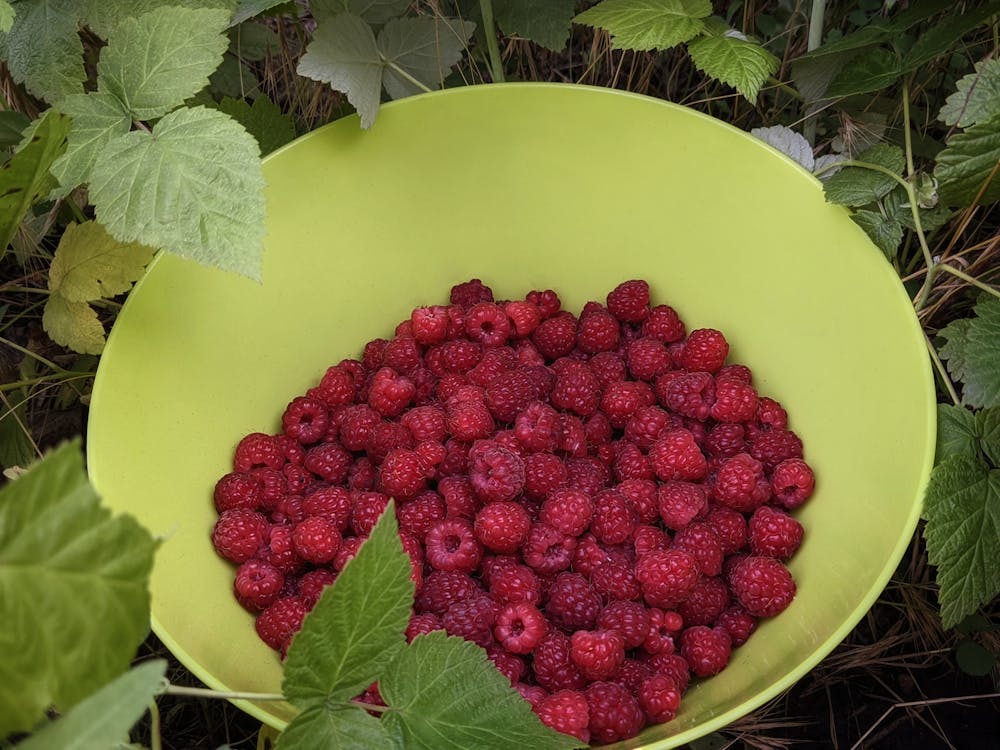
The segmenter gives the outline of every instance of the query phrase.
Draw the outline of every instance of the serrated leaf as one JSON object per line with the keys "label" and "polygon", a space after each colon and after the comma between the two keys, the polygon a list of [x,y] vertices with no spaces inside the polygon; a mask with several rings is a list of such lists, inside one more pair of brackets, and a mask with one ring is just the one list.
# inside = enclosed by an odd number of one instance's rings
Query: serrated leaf
{"label": "serrated leaf", "polygon": [[266,11],[286,3],[288,0],[241,0],[230,23],[230,27],[234,27]]}
{"label": "serrated leaf", "polygon": [[483,649],[469,641],[448,635],[441,630],[416,637],[390,664],[379,683],[380,692],[390,708],[382,717],[391,732],[397,732],[401,739],[401,745],[409,749],[440,750],[475,748],[479,750],[518,748],[575,748],[587,746],[571,737],[556,732],[542,724],[525,700],[510,686],[510,682],[491,665]]}
{"label": "serrated leaf", "polygon": [[51,171],[61,186],[54,191],[59,195],[65,195],[78,185],[88,182],[94,165],[103,147],[116,136],[129,132],[131,125],[131,117],[123,104],[114,96],[105,92],[97,91],[87,94],[77,94],[64,98],[55,109],[71,117],[72,123],[65,151],[52,165]]}
{"label": "serrated leaf", "polygon": [[228,115],[202,107],[178,109],[162,118],[150,133],[137,131],[113,139],[103,150],[93,170],[90,193],[98,220],[118,241],[140,243],[259,280],[264,228],[263,182],[258,145],[251,135]]}
{"label": "serrated leaf", "polygon": [[815,49],[800,56],[799,60],[812,59],[849,52],[856,52],[877,45],[890,38],[890,32],[877,26],[866,26],[831,42],[821,45]]}
{"label": "serrated leaf", "polygon": [[830,98],[843,97],[880,90],[895,82],[901,74],[900,61],[896,52],[882,48],[875,48],[864,52],[847,62],[826,90],[825,96]]}
{"label": "serrated leaf", "polygon": [[277,52],[281,45],[279,36],[275,30],[266,24],[254,22],[249,22],[236,27],[231,27],[229,31],[230,44],[228,50],[242,61],[261,61],[266,59],[268,54],[272,52]]}
{"label": "serrated leaf", "polygon": [[[5,408],[0,415],[0,467],[7,469],[14,467],[23,467],[29,464],[35,456],[35,449],[29,434],[26,430],[27,420],[27,409],[28,395],[25,389],[7,393],[12,402],[11,408]],[[0,317],[5,313],[6,309],[0,308]]]}
{"label": "serrated leaf", "polygon": [[326,750],[333,747],[339,750],[392,750],[396,746],[390,738],[382,722],[356,705],[346,704],[333,704],[329,706],[314,705],[296,716],[279,736],[275,750]]}
{"label": "serrated leaf", "polygon": [[4,254],[21,221],[31,206],[45,198],[55,186],[55,180],[49,172],[50,167],[66,148],[67,136],[70,129],[70,119],[48,110],[37,123],[24,144],[11,158],[0,167],[0,257]]}
{"label": "serrated leaf", "polygon": [[[930,233],[946,225],[950,220],[953,214],[952,210],[941,204],[939,204],[932,209],[919,209],[920,213],[921,225],[925,233]],[[908,207],[901,207],[895,216],[904,226],[912,231],[916,231],[916,227],[912,217],[912,214]]]}
{"label": "serrated leaf", "polygon": [[950,138],[945,149],[937,154],[934,175],[939,183],[939,194],[941,202],[948,206],[960,207],[972,204],[985,183],[989,182],[978,202],[984,206],[1000,200],[1000,174],[997,170],[997,165],[1000,161],[1000,114],[988,120],[981,122]]}
{"label": "serrated leaf", "polygon": [[938,119],[950,126],[957,126],[965,128],[990,119],[1000,113],[1000,60],[994,59],[976,64],[976,72],[966,75],[957,82],[957,91],[949,96],[939,112]]}
{"label": "serrated leaf", "polygon": [[117,295],[129,290],[134,282],[140,278],[154,253],[153,249],[137,243],[121,243],[106,232],[100,224],[90,221],[81,224],[71,223],[66,229],[59,243],[50,268],[48,285],[50,290],[59,294],[69,301],[86,302]]}
{"label": "serrated leaf", "polygon": [[948,342],[940,349],[940,357],[947,361],[949,373],[963,384],[962,402],[974,408],[986,408],[1000,406],[1000,300],[991,299],[978,303],[975,308],[975,317],[956,320],[940,331],[940,335]]}
{"label": "serrated leaf", "polygon": [[134,119],[145,120],[158,118],[178,106],[207,85],[210,74],[218,67],[228,46],[228,39],[225,33],[230,14],[223,10],[164,7],[121,22],[112,31],[97,67],[99,89],[114,96],[123,103]]}
{"label": "serrated leaf", "polygon": [[[895,179],[882,172],[862,167],[846,167],[824,182],[824,191],[828,202],[854,207],[867,205],[885,196],[899,184]],[[859,155],[858,161],[879,165],[895,173],[901,173],[905,163],[905,156],[900,148],[886,144],[878,144]]]}
{"label": "serrated leaf", "polygon": [[6,62],[12,76],[17,83],[23,83],[31,94],[53,103],[65,96],[83,91],[83,84],[86,79],[83,57],[83,46],[78,34],[79,10],[77,0],[20,0],[11,4],[15,12],[12,25],[0,44],[0,55]]}
{"label": "serrated leaf", "polygon": [[90,750],[115,746],[128,732],[147,710],[155,695],[161,691],[167,664],[163,659],[157,659],[138,665],[83,700],[58,719],[42,727],[18,745],[19,750]]}
{"label": "serrated leaf", "polygon": [[399,538],[394,506],[391,501],[356,556],[325,591],[291,643],[284,669],[283,694],[295,705],[303,709],[351,698],[373,682],[405,642],[404,633],[413,603],[414,587],[410,578],[412,566]]}
{"label": "serrated leaf", "polygon": [[209,89],[212,93],[233,98],[255,97],[260,89],[260,82],[255,72],[246,64],[234,55],[226,54],[223,58],[222,62],[209,79]]}
{"label": "serrated leaf", "polygon": [[997,664],[997,656],[973,640],[962,640],[956,648],[956,661],[960,669],[967,674],[977,677],[982,677],[989,674]]}
{"label": "serrated leaf", "polygon": [[903,229],[901,223],[896,218],[883,216],[880,212],[861,209],[854,212],[851,217],[853,221],[861,227],[876,246],[880,248],[887,257],[891,259],[895,257],[903,237]]}
{"label": "serrated leaf", "polygon": [[924,515],[927,522],[924,529],[930,563],[937,567],[937,579],[943,626],[948,629],[1000,593],[1000,470],[991,470],[980,460],[970,457],[952,457],[934,468],[926,493]]}
{"label": "serrated leaf", "polygon": [[0,738],[14,731],[29,731],[51,704],[64,711],[124,671],[148,631],[149,605],[148,581],[156,542],[130,515],[114,516],[101,505],[83,470],[83,459],[78,443],[57,448],[21,478],[0,489],[0,619],[4,624],[0,631]]}
{"label": "serrated leaf", "polygon": [[136,19],[145,14],[167,7],[180,7],[190,9],[209,9],[225,11],[230,17],[235,10],[238,0],[127,0],[127,2],[109,2],[109,0],[85,0],[82,15],[89,27],[102,38],[107,39],[117,25],[128,19]]}
{"label": "serrated leaf", "polygon": [[242,99],[224,98],[218,108],[240,123],[258,142],[262,155],[266,155],[289,142],[295,138],[295,129],[291,118],[283,114],[278,106],[265,95],[260,95],[254,101],[252,106]]}
{"label": "serrated leaf", "polygon": [[15,146],[21,142],[25,129],[29,126],[30,121],[26,116],[19,112],[12,110],[4,110],[0,112],[0,147],[4,147]]}
{"label": "serrated leaf", "polygon": [[840,171],[840,167],[833,166],[848,159],[847,155],[841,154],[826,154],[815,158],[813,173],[822,181],[826,181],[835,174]]}
{"label": "serrated leaf", "polygon": [[604,29],[612,35],[612,46],[616,49],[645,50],[659,49],[664,50],[691,39],[705,29],[703,18],[711,15],[712,9],[709,0],[604,0],[573,18],[574,22]]}
{"label": "serrated leaf", "polygon": [[750,102],[755,102],[761,87],[777,70],[780,60],[758,44],[729,36],[702,36],[688,43],[687,48],[692,60],[701,71],[714,78],[733,87]]}
{"label": "serrated leaf", "polygon": [[310,8],[318,23],[342,13],[350,13],[363,19],[368,23],[376,26],[403,15],[407,10],[410,4],[410,0],[311,0]]}
{"label": "serrated leaf", "polygon": [[962,37],[977,26],[985,22],[993,15],[1000,12],[1000,0],[991,0],[977,7],[951,14],[941,22],[930,26],[921,34],[902,60],[901,72],[905,73],[915,70],[938,56],[949,52]]}
{"label": "serrated leaf", "polygon": [[475,23],[453,19],[419,17],[395,19],[389,21],[378,34],[377,45],[386,65],[383,74],[382,82],[390,98],[397,99],[420,93],[421,89],[406,77],[412,77],[429,88],[440,88],[451,67],[459,61],[468,41],[475,29]]}
{"label": "serrated leaf", "polygon": [[560,51],[565,47],[569,37],[576,1],[572,0],[548,0],[542,4],[532,0],[494,0],[493,5],[495,19],[500,28],[506,35],[524,38],[552,51]]}
{"label": "serrated leaf", "polygon": [[13,24],[15,16],[15,12],[14,9],[7,0],[0,0],[0,33],[4,33],[9,32]]}
{"label": "serrated leaf", "polygon": [[815,164],[812,149],[807,140],[799,133],[786,126],[777,125],[769,127],[751,129],[750,134],[788,156],[809,171],[813,171]]}
{"label": "serrated leaf", "polygon": [[105,332],[96,312],[88,303],[71,301],[56,292],[49,295],[44,308],[42,320],[43,328],[53,341],[76,352],[86,354],[101,354],[105,343]]}
{"label": "serrated leaf", "polygon": [[935,459],[937,464],[956,456],[975,456],[978,448],[978,439],[975,414],[963,407],[946,404],[938,404],[937,431],[937,438]]}
{"label": "serrated leaf", "polygon": [[981,449],[994,468],[1000,468],[1000,408],[990,408],[979,411],[975,417],[975,427],[980,443]]}

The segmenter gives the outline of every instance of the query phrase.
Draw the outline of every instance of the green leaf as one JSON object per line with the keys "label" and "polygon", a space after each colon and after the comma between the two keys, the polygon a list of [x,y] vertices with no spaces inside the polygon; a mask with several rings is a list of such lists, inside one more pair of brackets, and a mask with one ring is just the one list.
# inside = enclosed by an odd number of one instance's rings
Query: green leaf
{"label": "green leaf", "polygon": [[88,303],[71,301],[60,294],[52,293],[46,300],[42,319],[43,329],[54,342],[83,354],[101,354],[105,343],[105,332],[96,312]]}
{"label": "green leaf", "polygon": [[285,4],[288,0],[243,0],[239,4],[231,21],[229,26],[234,27],[266,11],[281,5]]}
{"label": "green leaf", "polygon": [[644,50],[667,49],[689,40],[706,29],[702,19],[712,14],[711,3],[707,0],[604,0],[573,18],[574,22],[604,29],[612,35],[612,46],[616,49]]}
{"label": "green leaf", "polygon": [[229,43],[225,32],[230,14],[221,10],[196,10],[177,7],[164,7],[122,22],[112,31],[97,67],[99,88],[120,100],[135,120],[148,120],[160,117],[181,104],[208,84],[209,75],[219,66]]}
{"label": "green leaf", "polygon": [[776,72],[780,63],[779,59],[758,44],[729,36],[702,36],[687,44],[688,51],[694,64],[706,74],[731,86],[751,102],[755,102],[761,86]]}
{"label": "green leaf", "polygon": [[882,48],[876,48],[867,51],[849,61],[831,83],[826,92],[826,98],[843,97],[880,90],[894,83],[901,74],[899,57],[895,52]]}
{"label": "green leaf", "polygon": [[839,53],[815,57],[800,57],[791,62],[792,79],[796,87],[807,103],[817,102],[825,97],[827,89],[848,62],[860,53],[855,50],[847,50]]}
{"label": "green leaf", "polygon": [[493,5],[495,20],[504,33],[509,36],[517,36],[533,42],[547,49],[558,52],[565,48],[569,37],[576,1],[572,0],[548,0],[542,4],[532,0],[494,0]]}
{"label": "green leaf", "polygon": [[209,90],[213,93],[234,98],[252,97],[257,95],[260,89],[260,82],[253,70],[241,60],[232,54],[225,54],[220,65],[210,77]]}
{"label": "green leaf", "polygon": [[[5,408],[0,416],[0,467],[7,469],[17,467],[23,467],[30,463],[35,456],[34,446],[26,430],[28,392],[24,388],[7,393],[12,402],[11,408]],[[5,313],[6,309],[0,309],[0,317]]]}
{"label": "green leaf", "polygon": [[588,747],[570,736],[558,733],[542,724],[525,700],[510,686],[510,682],[491,665],[483,649],[469,641],[436,631],[417,637],[401,651],[385,672],[379,684],[380,692],[390,708],[382,717],[389,731],[399,733],[402,747],[429,750],[463,750],[467,748],[506,750],[510,748],[571,748]]}
{"label": "green leaf", "polygon": [[88,182],[94,165],[103,147],[115,137],[130,132],[131,118],[123,103],[114,96],[105,92],[96,91],[88,94],[75,94],[64,99],[56,106],[57,110],[71,117],[72,123],[65,152],[52,165],[51,172],[58,180],[61,187],[55,191],[63,196],[79,185]]}
{"label": "green leaf", "polygon": [[237,0],[127,0],[127,2],[109,2],[109,0],[85,0],[82,15],[89,27],[102,38],[107,39],[118,25],[128,19],[136,19],[148,13],[168,7],[180,7],[190,9],[211,9],[225,11],[231,17],[236,7]]}
{"label": "green leaf", "polygon": [[310,9],[319,24],[342,13],[348,13],[360,17],[368,23],[377,26],[383,24],[391,19],[400,17],[406,12],[410,4],[410,0],[311,0]]}
{"label": "green leaf", "polygon": [[990,470],[985,463],[973,457],[952,457],[934,468],[926,493],[924,515],[927,521],[924,530],[930,563],[937,567],[942,622],[948,629],[1000,593],[1000,470]]}
{"label": "green leaf", "polygon": [[280,735],[275,750],[326,750],[333,747],[339,750],[391,750],[395,747],[382,722],[357,706],[346,704],[314,705],[297,715]]}
{"label": "green leaf", "polygon": [[799,60],[810,59],[833,55],[838,55],[844,52],[857,52],[879,44],[891,37],[886,29],[875,26],[869,26],[857,30],[840,38],[822,45],[798,58]]}
{"label": "green leaf", "polygon": [[5,163],[0,167],[0,257],[5,252],[21,221],[31,206],[45,198],[55,186],[55,181],[49,172],[50,167],[66,148],[67,136],[70,129],[70,119],[48,110],[37,123],[24,145]]}
{"label": "green leaf", "polygon": [[1000,300],[990,299],[976,304],[975,311],[976,317],[955,320],[939,332],[948,342],[939,350],[941,358],[947,360],[948,369],[952,377],[963,382],[963,403],[974,408],[1000,407]]}
{"label": "green leaf", "polygon": [[[897,181],[885,173],[862,167],[845,167],[827,180],[823,185],[827,201],[853,207],[864,206],[885,196],[898,185]],[[895,173],[902,173],[905,160],[902,150],[895,146],[880,143],[859,155],[858,161],[879,165]]]}
{"label": "green leaf", "polygon": [[224,98],[218,106],[219,110],[227,114],[242,125],[258,142],[262,155],[266,155],[289,142],[295,138],[295,127],[290,117],[282,114],[281,110],[265,95],[260,95],[254,101],[252,106],[242,99]]}
{"label": "green leaf", "polygon": [[965,128],[990,119],[1000,113],[1000,60],[994,59],[977,63],[975,72],[965,76],[957,82],[957,91],[949,96],[939,112],[938,119],[950,126],[957,126]]}
{"label": "green leaf", "polygon": [[86,302],[117,295],[129,290],[134,282],[140,278],[153,255],[153,249],[137,243],[123,244],[108,234],[100,224],[90,221],[81,224],[71,223],[66,229],[59,243],[50,268],[48,285],[50,290],[58,293],[70,301]]}
{"label": "green leaf", "polygon": [[962,639],[956,648],[956,661],[960,669],[967,674],[976,677],[982,677],[990,674],[997,663],[997,656],[976,642],[968,639]]}
{"label": "green leaf", "polygon": [[163,659],[157,659],[136,666],[83,700],[58,719],[44,726],[18,745],[19,750],[48,750],[52,748],[63,750],[84,750],[112,747],[122,739],[147,710],[155,695],[161,691],[167,664]]}
{"label": "green leaf", "polygon": [[17,83],[23,83],[31,94],[53,103],[65,96],[83,91],[83,83],[86,79],[83,57],[83,46],[78,34],[79,9],[77,0],[20,0],[12,4],[16,14],[11,27],[0,43],[0,55],[6,62],[12,76]]}
{"label": "green leaf", "polygon": [[976,8],[950,14],[942,22],[930,26],[921,34],[902,60],[901,73],[913,71],[942,54],[949,53],[964,35],[1000,11],[1000,0],[991,0]]}
{"label": "green leaf", "polygon": [[136,131],[113,139],[103,150],[93,170],[90,190],[98,221],[120,242],[137,242],[260,280],[264,215],[263,184],[258,145],[244,128],[224,113],[199,107],[177,110],[163,117],[150,133]]}
{"label": "green leaf", "polygon": [[0,622],[0,738],[14,731],[29,731],[51,704],[64,711],[125,670],[148,631],[149,606],[148,577],[152,566],[155,541],[131,516],[114,516],[101,505],[83,470],[83,458],[78,444],[65,444],[0,492]]}
{"label": "green leaf", "polygon": [[263,23],[249,22],[236,27],[231,27],[228,34],[230,39],[229,52],[242,61],[261,61],[266,59],[269,53],[277,53],[281,45],[280,39],[276,31]]}
{"label": "green leaf", "polygon": [[7,0],[0,0],[0,33],[6,33],[10,31],[14,22],[15,14],[14,9]]}
{"label": "green leaf", "polygon": [[949,458],[957,456],[975,456],[978,448],[978,438],[975,415],[965,407],[946,404],[938,404],[936,462],[940,463]]}
{"label": "green leaf", "polygon": [[452,19],[419,17],[395,19],[388,22],[378,34],[377,45],[382,57],[386,62],[382,82],[389,96],[396,99],[420,93],[421,89],[408,79],[407,75],[429,88],[440,88],[451,67],[459,61],[468,41],[475,29],[475,23]]}
{"label": "green leaf", "polygon": [[398,649],[405,643],[404,633],[413,603],[414,586],[410,579],[411,566],[398,535],[394,506],[391,501],[355,558],[347,565],[333,584],[327,588],[291,643],[284,669],[283,694],[295,705],[301,708],[349,699],[357,694],[377,678]]}
{"label": "green leaf", "polygon": [[29,126],[30,121],[26,116],[19,112],[12,110],[4,110],[0,112],[0,147],[16,146],[21,142],[25,129]]}
{"label": "green leaf", "polygon": [[950,138],[945,149],[938,153],[934,173],[939,182],[939,197],[946,206],[966,207],[973,202],[985,183],[990,182],[977,202],[984,206],[1000,200],[1000,174],[995,170],[1000,159],[1000,114],[988,120],[981,122]]}
{"label": "green leaf", "polygon": [[891,259],[895,257],[903,237],[903,229],[901,223],[896,218],[883,216],[881,212],[861,209],[854,212],[850,218],[863,229],[875,245],[881,249],[887,257]]}
{"label": "green leaf", "polygon": [[975,427],[979,438],[982,451],[995,468],[1000,468],[1000,408],[981,409],[975,416]]}

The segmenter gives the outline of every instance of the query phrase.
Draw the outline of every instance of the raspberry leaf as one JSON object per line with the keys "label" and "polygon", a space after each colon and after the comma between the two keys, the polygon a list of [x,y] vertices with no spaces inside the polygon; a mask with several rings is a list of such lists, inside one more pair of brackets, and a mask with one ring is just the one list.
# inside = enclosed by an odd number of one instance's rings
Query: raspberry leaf
{"label": "raspberry leaf", "polygon": [[386,65],[383,77],[383,84],[390,97],[397,99],[420,93],[421,89],[409,78],[415,79],[428,88],[440,88],[451,67],[460,60],[463,51],[475,28],[473,23],[454,19],[421,17],[395,19],[388,22],[378,35],[378,47]]}
{"label": "raspberry leaf", "polygon": [[55,107],[59,111],[71,117],[72,123],[65,152],[52,165],[51,172],[59,181],[61,188],[56,191],[57,195],[65,195],[78,185],[89,181],[92,169],[103,147],[115,137],[128,133],[131,126],[131,119],[124,105],[114,96],[105,92],[97,91],[87,94],[76,94],[65,98]]}
{"label": "raspberry leaf", "polygon": [[758,44],[729,35],[703,36],[688,43],[688,51],[692,60],[701,71],[718,80],[733,87],[750,102],[756,101],[761,87],[768,78],[775,73],[780,63],[779,59]]}
{"label": "raspberry leaf", "polygon": [[[824,182],[824,191],[828,202],[855,207],[863,206],[882,198],[892,191],[899,182],[883,172],[861,167],[845,167]],[[902,150],[895,146],[880,144],[867,149],[857,157],[859,161],[878,165],[898,174],[902,172],[905,160]]]}
{"label": "raspberry leaf", "polygon": [[167,7],[180,7],[188,9],[207,9],[222,10],[227,13],[227,17],[232,15],[237,5],[236,0],[130,0],[126,3],[107,2],[109,0],[86,0],[82,14],[88,26],[102,38],[107,39],[118,25],[128,19],[138,18],[148,13]]}
{"label": "raspberry leaf", "polygon": [[977,63],[975,72],[965,76],[957,82],[957,91],[948,97],[938,116],[946,125],[966,128],[1000,114],[1000,60],[995,59]]}
{"label": "raspberry leaf", "polygon": [[1000,199],[1000,177],[995,170],[1000,157],[1000,113],[987,120],[979,122],[961,133],[953,135],[948,141],[945,149],[937,154],[934,175],[939,182],[939,192],[942,203],[948,206],[966,206],[978,199],[978,204],[987,205]]}
{"label": "raspberry leaf", "polygon": [[987,21],[1000,10],[1000,2],[991,0],[968,12],[950,14],[940,23],[929,26],[917,39],[907,52],[902,61],[902,72],[907,73],[913,71],[952,49],[968,32]]}
{"label": "raspberry leaf", "polygon": [[230,23],[230,27],[234,27],[264,12],[283,4],[287,3],[287,0],[241,0]]}
{"label": "raspberry leaf", "polygon": [[14,11],[11,27],[0,40],[0,56],[6,63],[11,75],[17,83],[23,83],[32,94],[51,103],[69,95],[83,92],[83,84],[87,77],[84,65],[82,42],[78,34],[78,0],[21,0],[11,4]]}
{"label": "raspberry leaf", "polygon": [[955,320],[939,332],[947,342],[940,350],[941,358],[947,360],[948,369],[952,377],[963,383],[962,396],[963,403],[974,408],[982,408],[1000,406],[1000,300],[991,299],[978,303],[974,309],[975,317]]}
{"label": "raspberry leaf", "polygon": [[980,447],[982,451],[995,468],[1000,468],[1000,408],[983,409],[975,415],[975,426],[980,442]]}
{"label": "raspberry leaf", "polygon": [[851,218],[856,224],[862,228],[876,246],[882,250],[890,260],[895,257],[903,237],[903,227],[899,220],[893,217],[886,217],[881,212],[862,209],[854,212]]}
{"label": "raspberry leaf", "polygon": [[901,74],[899,56],[893,51],[882,48],[873,48],[848,61],[831,83],[825,93],[826,97],[844,97],[879,90],[892,84]]}
{"label": "raspberry leaf", "polygon": [[936,462],[941,463],[949,458],[957,456],[975,456],[978,447],[977,418],[972,412],[961,406],[955,406],[947,404],[938,404]]}
{"label": "raspberry leaf", "polygon": [[44,308],[42,320],[43,328],[53,341],[82,354],[101,354],[105,341],[105,332],[96,312],[87,302],[72,301],[57,292],[49,295]]}
{"label": "raspberry leaf", "polygon": [[616,49],[643,50],[668,49],[691,39],[705,30],[704,18],[710,16],[712,11],[711,3],[706,0],[604,0],[573,18],[574,22],[604,29],[612,35],[612,46]]}
{"label": "raspberry leaf", "polygon": [[951,457],[934,468],[926,493],[924,515],[927,522],[924,531],[930,562],[937,567],[937,578],[942,621],[945,628],[952,627],[1000,592],[1000,470],[991,468],[980,459],[968,456]]}
{"label": "raspberry leaf", "polygon": [[391,750],[396,746],[391,740],[383,723],[358,706],[347,703],[330,705],[316,704],[299,714],[280,734],[276,746],[277,750],[294,750],[298,748],[335,748],[363,750]]}
{"label": "raspberry leaf", "polygon": [[501,673],[492,667],[483,649],[466,640],[435,631],[415,638],[409,646],[400,651],[380,681],[380,692],[390,708],[382,717],[390,732],[398,734],[401,747],[434,750],[471,748],[500,750],[513,747],[548,748],[578,748],[587,746],[574,739],[546,727]]}
{"label": "raspberry leaf", "polygon": [[114,516],[102,507],[83,470],[83,459],[78,444],[65,444],[0,491],[0,619],[4,624],[0,631],[0,736],[33,728],[51,704],[64,711],[125,670],[148,631],[149,607],[148,581],[156,542],[130,515]]}
{"label": "raspberry leaf", "polygon": [[15,12],[13,8],[7,0],[0,0],[0,32],[5,33],[10,31],[15,17]]}
{"label": "raspberry leaf", "polygon": [[341,13],[351,13],[374,25],[379,25],[404,14],[410,5],[410,0],[311,0],[310,8],[318,23]]}
{"label": "raspberry leaf", "polygon": [[44,726],[18,745],[19,750],[45,750],[50,747],[65,750],[83,750],[96,747],[115,747],[145,712],[156,694],[161,691],[167,664],[164,660],[152,660],[135,667],[86,698],[58,719]]}
{"label": "raspberry leaf", "polygon": [[254,99],[252,106],[242,99],[224,98],[219,105],[219,110],[229,115],[243,126],[258,142],[262,155],[266,155],[296,138],[294,124],[289,116],[283,114],[280,108],[265,95],[261,94]]}
{"label": "raspberry leaf", "polygon": [[154,254],[152,248],[136,243],[120,243],[108,234],[100,224],[90,221],[81,224],[70,224],[62,236],[51,265],[48,284],[50,290],[58,293],[69,301],[86,302],[127,292],[142,273]]}
{"label": "raspberry leaf", "polygon": [[410,579],[411,564],[399,538],[394,503],[390,502],[355,558],[347,565],[333,584],[327,588],[292,642],[284,670],[283,692],[293,704],[303,709],[352,698],[373,682],[405,642],[404,635],[413,601],[414,585]]}
{"label": "raspberry leaf", "polygon": [[811,147],[806,139],[799,133],[786,126],[780,125],[751,129],[750,134],[788,156],[809,171],[813,171],[815,167],[815,161]]}
{"label": "raspberry leaf", "polygon": [[575,0],[549,0],[544,3],[538,3],[533,0],[494,0],[494,14],[496,21],[505,34],[525,38],[547,49],[557,52],[565,47],[570,31],[575,4]]}

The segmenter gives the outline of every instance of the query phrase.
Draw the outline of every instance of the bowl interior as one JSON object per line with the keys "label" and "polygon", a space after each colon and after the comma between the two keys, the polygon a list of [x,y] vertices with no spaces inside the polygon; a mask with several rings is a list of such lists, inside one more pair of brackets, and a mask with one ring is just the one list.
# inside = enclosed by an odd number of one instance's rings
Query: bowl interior
{"label": "bowl interior", "polygon": [[[216,516],[210,499],[215,480],[229,469],[234,444],[250,431],[277,431],[285,404],[317,381],[327,366],[354,355],[369,338],[388,335],[415,305],[445,302],[451,284],[480,276],[502,297],[516,297],[533,288],[556,288],[573,311],[628,278],[648,278],[656,301],[673,304],[690,327],[718,327],[732,343],[731,360],[751,365],[759,391],[784,403],[818,477],[818,491],[800,513],[807,540],[791,564],[800,592],[788,611],[761,627],[721,675],[692,687],[675,722],[651,729],[624,746],[670,748],[724,725],[791,685],[835,646],[871,605],[895,568],[914,529],[933,452],[934,393],[922,335],[895,273],[842,209],[825,203],[819,183],[790,161],[733,127],[678,106],[609,90],[557,85],[508,85],[458,89],[388,104],[369,133],[351,117],[303,137],[266,161],[268,229],[262,285],[163,254],[130,297],[109,339],[95,386],[88,436],[90,474],[109,506],[135,514],[150,530],[170,537],[158,552],[152,581],[154,629],[179,658],[208,685],[229,690],[278,692],[281,668],[231,594],[233,568],[215,555],[208,537]],[[264,721],[279,728],[292,714],[289,706],[240,704]]]}

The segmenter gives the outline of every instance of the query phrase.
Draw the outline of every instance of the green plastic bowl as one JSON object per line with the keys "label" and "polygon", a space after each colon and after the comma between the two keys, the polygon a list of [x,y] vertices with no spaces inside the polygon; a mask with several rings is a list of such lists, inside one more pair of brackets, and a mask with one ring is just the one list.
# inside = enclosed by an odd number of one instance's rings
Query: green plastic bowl
{"label": "green plastic bowl", "polygon": [[[805,543],[790,565],[800,588],[789,610],[763,624],[720,675],[692,686],[674,722],[647,730],[621,747],[670,748],[724,726],[791,686],[843,639],[884,589],[914,530],[934,450],[934,391],[923,336],[906,295],[892,269],[843,209],[825,203],[820,183],[794,163],[742,131],[682,107],[618,91],[561,85],[512,84],[456,89],[388,104],[369,133],[352,116],[311,133],[266,160],[268,227],[262,284],[161,254],[129,298],[110,336],[94,387],[88,439],[90,473],[106,502],[169,538],[158,551],[152,582],[152,628],[177,657],[206,684],[224,690],[279,692],[282,674],[277,656],[256,638],[252,619],[231,596],[234,568],[216,556],[208,538],[216,516],[211,499],[214,482],[229,469],[234,445],[248,431],[277,431],[285,404],[317,381],[327,366],[358,353],[366,340],[389,335],[414,306],[445,301],[451,284],[480,276],[502,297],[515,297],[535,288],[556,288],[573,311],[630,277],[650,280],[656,302],[673,304],[690,327],[719,327],[732,344],[730,360],[751,365],[760,391],[783,402],[818,477],[817,492],[798,515],[806,529]],[[273,727],[282,728],[294,711],[285,704],[238,702],[239,706]]]}

